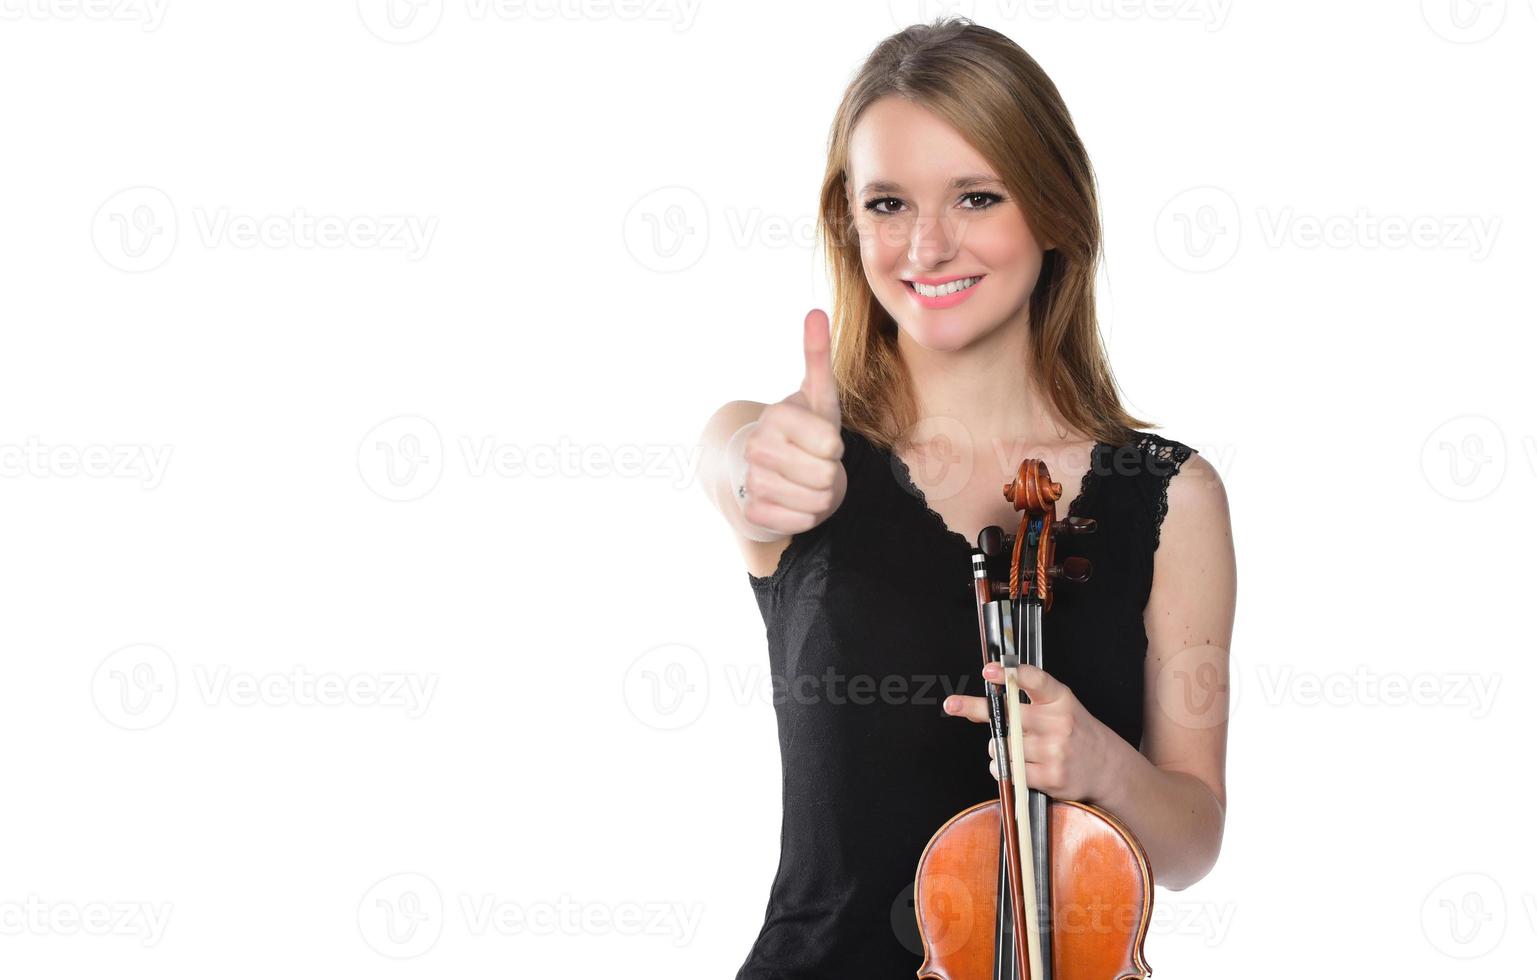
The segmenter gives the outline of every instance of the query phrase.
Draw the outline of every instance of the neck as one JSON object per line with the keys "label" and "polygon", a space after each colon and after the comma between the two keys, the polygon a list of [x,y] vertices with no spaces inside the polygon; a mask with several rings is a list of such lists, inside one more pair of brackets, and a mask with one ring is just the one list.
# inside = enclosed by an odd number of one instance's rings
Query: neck
{"label": "neck", "polygon": [[[1039,373],[1030,352],[1028,306],[1013,319],[956,351],[927,350],[911,340],[905,331],[897,330],[898,349],[912,378],[920,420],[941,417],[958,420],[978,447],[1002,445],[1048,445],[1086,438],[1064,421],[1039,385]],[[922,425],[912,436],[920,442],[925,438]]]}

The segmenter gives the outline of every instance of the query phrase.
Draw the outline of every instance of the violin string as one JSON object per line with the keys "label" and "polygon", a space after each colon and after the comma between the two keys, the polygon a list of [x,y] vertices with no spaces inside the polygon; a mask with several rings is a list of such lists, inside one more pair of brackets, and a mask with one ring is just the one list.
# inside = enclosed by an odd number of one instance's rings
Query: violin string
{"label": "violin string", "polygon": [[1013,980],[1016,976],[1013,961],[1013,943],[1004,943],[1005,923],[1005,905],[1008,899],[1005,837],[1006,829],[1003,822],[1002,802],[1000,799],[1000,821],[997,899],[995,903],[995,980]]}

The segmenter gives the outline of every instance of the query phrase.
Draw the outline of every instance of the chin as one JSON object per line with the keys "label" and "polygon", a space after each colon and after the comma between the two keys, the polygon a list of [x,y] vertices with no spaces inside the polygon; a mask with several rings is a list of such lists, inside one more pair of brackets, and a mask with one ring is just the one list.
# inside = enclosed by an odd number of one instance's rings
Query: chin
{"label": "chin", "polygon": [[950,352],[962,349],[972,342],[983,332],[963,318],[927,319],[909,317],[898,320],[899,329],[908,335],[909,339],[924,349],[939,352]]}

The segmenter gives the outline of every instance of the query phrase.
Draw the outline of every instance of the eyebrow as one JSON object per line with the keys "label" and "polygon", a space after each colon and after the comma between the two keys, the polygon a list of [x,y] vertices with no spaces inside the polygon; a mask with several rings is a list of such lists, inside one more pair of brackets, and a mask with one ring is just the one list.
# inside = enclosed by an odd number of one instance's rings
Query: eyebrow
{"label": "eyebrow", "polygon": [[[998,178],[986,175],[967,175],[952,179],[948,185],[949,189],[962,189],[982,185],[1002,183]],[[878,180],[868,182],[859,190],[859,197],[871,193],[901,192],[903,188],[899,184],[889,181]]]}

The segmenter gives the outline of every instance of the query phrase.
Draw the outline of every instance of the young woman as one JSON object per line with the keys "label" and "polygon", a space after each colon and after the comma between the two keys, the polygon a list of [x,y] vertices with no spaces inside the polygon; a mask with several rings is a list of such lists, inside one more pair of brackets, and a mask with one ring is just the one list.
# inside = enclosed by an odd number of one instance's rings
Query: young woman
{"label": "young woman", "polygon": [[1101,236],[1091,165],[1057,89],[1037,64],[1006,36],[958,18],[904,29],[876,48],[846,92],[833,124],[819,216],[835,289],[836,345],[825,313],[814,309],[804,320],[805,377],[799,389],[775,405],[736,400],[718,409],[703,433],[705,486],[735,532],[766,625],[783,767],[782,851],[763,926],[737,978],[913,978],[921,960],[910,893],[918,858],[933,833],[956,812],[997,795],[987,725],[983,694],[969,553],[982,527],[1017,528],[1019,516],[1000,492],[1024,457],[1042,458],[1064,491],[1056,512],[1096,518],[1098,533],[1060,539],[1058,550],[1093,560],[1091,581],[1061,585],[1044,625],[1045,669],[1016,668],[1026,693],[1025,781],[1054,798],[1099,804],[1129,826],[1147,853],[1157,884],[1180,890],[1206,875],[1218,855],[1225,815],[1226,685],[1236,577],[1225,493],[1214,469],[1186,445],[1155,434],[1122,407],[1098,334],[1093,290]]}

